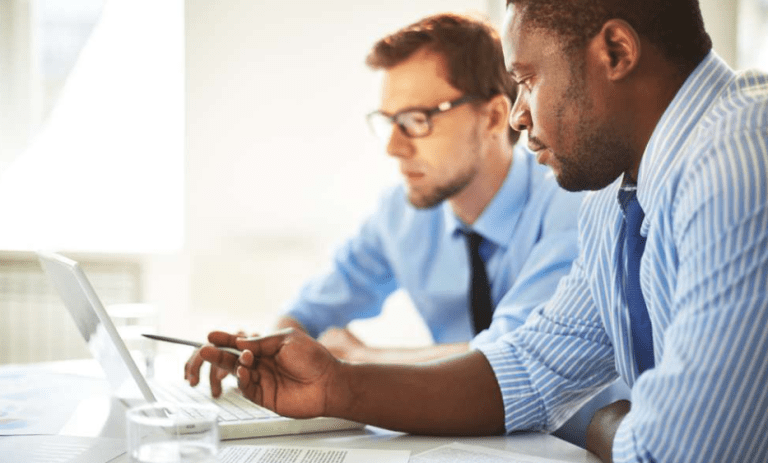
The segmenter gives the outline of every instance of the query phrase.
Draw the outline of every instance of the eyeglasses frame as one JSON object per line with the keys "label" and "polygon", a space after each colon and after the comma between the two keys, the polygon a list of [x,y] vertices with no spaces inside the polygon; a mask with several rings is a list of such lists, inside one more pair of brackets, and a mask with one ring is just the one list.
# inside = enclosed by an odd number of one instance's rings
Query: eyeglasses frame
{"label": "eyeglasses frame", "polygon": [[[366,116],[369,126],[374,134],[378,135],[371,121],[374,116],[378,115],[383,116],[390,121],[391,125],[396,125],[400,130],[402,134],[409,138],[420,138],[428,136],[432,133],[433,127],[432,118],[434,115],[443,113],[469,102],[474,101],[480,97],[470,94],[466,94],[453,100],[445,101],[432,108],[411,108],[402,110],[390,115],[380,110],[373,111]],[[413,112],[419,112],[425,115],[428,129],[425,134],[417,135],[413,135],[409,134],[404,126],[397,121],[397,118],[403,114]]]}

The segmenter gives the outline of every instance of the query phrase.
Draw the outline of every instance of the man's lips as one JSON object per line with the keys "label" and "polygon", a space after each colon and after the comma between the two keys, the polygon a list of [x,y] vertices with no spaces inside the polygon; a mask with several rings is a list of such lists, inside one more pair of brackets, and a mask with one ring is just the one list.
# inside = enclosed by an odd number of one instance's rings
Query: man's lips
{"label": "man's lips", "polygon": [[401,169],[401,174],[405,177],[409,179],[416,179],[420,178],[424,176],[424,173],[419,171],[409,170],[405,170]]}
{"label": "man's lips", "polygon": [[544,144],[534,137],[529,137],[528,144],[528,149],[536,154],[536,158],[538,163],[542,164],[546,164],[548,159],[551,152]]}
{"label": "man's lips", "polygon": [[529,150],[535,153],[537,153],[547,148],[544,144],[533,138],[530,138],[527,145]]}

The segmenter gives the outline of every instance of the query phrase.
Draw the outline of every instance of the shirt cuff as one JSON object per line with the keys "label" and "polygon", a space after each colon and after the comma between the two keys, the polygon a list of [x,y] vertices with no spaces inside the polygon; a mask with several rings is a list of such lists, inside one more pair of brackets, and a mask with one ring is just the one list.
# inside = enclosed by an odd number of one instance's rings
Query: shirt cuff
{"label": "shirt cuff", "polygon": [[523,430],[544,430],[546,423],[546,413],[542,399],[532,386],[529,379],[530,374],[521,361],[517,349],[501,340],[494,343],[474,346],[475,348],[484,354],[492,368],[501,392],[505,411],[505,426],[507,433]]}

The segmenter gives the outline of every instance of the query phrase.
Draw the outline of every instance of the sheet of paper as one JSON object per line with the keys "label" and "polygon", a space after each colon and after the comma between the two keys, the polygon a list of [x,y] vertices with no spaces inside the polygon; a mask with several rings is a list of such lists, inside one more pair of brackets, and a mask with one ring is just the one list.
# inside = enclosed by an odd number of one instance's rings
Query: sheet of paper
{"label": "sheet of paper", "polygon": [[95,381],[72,375],[54,374],[32,366],[7,366],[0,369],[0,422],[0,436],[16,435],[57,434],[77,407],[80,401],[94,395],[103,390],[103,385]]}
{"label": "sheet of paper", "polygon": [[235,445],[221,448],[218,455],[219,463],[409,463],[410,451],[402,450],[341,449],[337,448],[311,448],[272,446]]}
{"label": "sheet of paper", "polygon": [[0,462],[46,463],[107,463],[126,452],[125,440],[119,439],[80,437],[52,435],[50,436],[10,436],[0,437]]}
{"label": "sheet of paper", "polygon": [[458,443],[452,443],[419,454],[410,459],[410,463],[527,463],[567,463],[560,460],[556,460],[494,449],[481,446],[470,445]]}

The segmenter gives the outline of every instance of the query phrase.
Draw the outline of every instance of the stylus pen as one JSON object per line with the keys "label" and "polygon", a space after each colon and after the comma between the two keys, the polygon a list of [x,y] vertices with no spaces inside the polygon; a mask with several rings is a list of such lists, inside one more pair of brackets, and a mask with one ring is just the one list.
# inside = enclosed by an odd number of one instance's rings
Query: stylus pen
{"label": "stylus pen", "polygon": [[[186,345],[198,348],[202,347],[203,343],[160,335],[148,334],[142,334],[142,336],[155,340],[179,344]],[[233,354],[238,356],[243,352],[237,349],[228,347],[222,347],[214,346],[219,349]]]}

